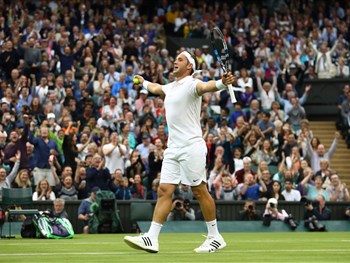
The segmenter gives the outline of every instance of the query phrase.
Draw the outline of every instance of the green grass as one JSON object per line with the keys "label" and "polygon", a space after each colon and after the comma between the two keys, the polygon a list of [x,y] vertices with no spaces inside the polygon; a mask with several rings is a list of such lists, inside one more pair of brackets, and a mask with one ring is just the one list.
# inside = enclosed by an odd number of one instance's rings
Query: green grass
{"label": "green grass", "polygon": [[304,263],[315,262],[350,262],[350,232],[304,233],[282,232],[284,233],[222,233],[229,246],[217,253],[207,254],[197,254],[193,252],[193,248],[197,247],[204,241],[204,237],[199,234],[160,234],[160,251],[157,255],[129,248],[123,241],[123,235],[116,234],[102,235],[76,235],[73,239],[67,240],[23,239],[19,237],[12,239],[0,239],[0,262],[27,262],[48,262],[53,263],[58,262],[62,263],[67,262],[139,262],[145,263],[196,262],[280,262],[300,262]]}

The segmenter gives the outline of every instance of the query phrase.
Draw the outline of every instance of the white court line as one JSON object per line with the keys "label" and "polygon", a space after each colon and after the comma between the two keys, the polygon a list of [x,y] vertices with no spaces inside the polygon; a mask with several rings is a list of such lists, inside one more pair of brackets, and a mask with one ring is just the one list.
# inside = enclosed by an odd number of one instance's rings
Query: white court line
{"label": "white court line", "polygon": [[[350,253],[350,249],[313,249],[299,250],[301,249],[293,250],[283,250],[279,249],[273,250],[267,250],[221,250],[216,253],[248,253],[246,252],[255,253],[265,253],[263,254],[269,253],[292,252],[316,252],[325,254],[330,253]],[[13,257],[22,256],[54,256],[58,255],[62,256],[62,253],[24,253],[12,254],[9,253],[5,254],[0,254],[0,257],[9,256]],[[84,255],[128,255],[141,254],[145,254],[145,252],[84,252]],[[175,252],[160,252],[160,254],[195,254],[191,251],[187,252],[180,252],[173,251]],[[82,252],[65,252],[64,255],[78,255],[82,256]]]}

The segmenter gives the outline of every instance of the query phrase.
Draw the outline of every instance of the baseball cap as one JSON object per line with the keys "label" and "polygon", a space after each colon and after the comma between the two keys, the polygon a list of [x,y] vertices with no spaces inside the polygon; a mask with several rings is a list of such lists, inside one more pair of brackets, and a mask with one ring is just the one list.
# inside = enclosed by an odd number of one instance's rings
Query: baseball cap
{"label": "baseball cap", "polygon": [[148,95],[148,91],[145,89],[143,89],[139,92],[142,94],[144,94]]}
{"label": "baseball cap", "polygon": [[17,122],[16,124],[16,128],[20,128],[18,129],[24,128],[24,124],[20,122]]}
{"label": "baseball cap", "polygon": [[152,137],[147,133],[146,133],[142,135],[142,139],[147,139]]}
{"label": "baseball cap", "polygon": [[98,186],[94,186],[91,190],[92,193],[95,193],[101,190]]}
{"label": "baseball cap", "polygon": [[251,158],[247,156],[243,158],[243,161],[247,161],[251,162]]}
{"label": "baseball cap", "polygon": [[269,200],[268,198],[268,203],[269,203],[272,204],[270,203],[277,205],[278,203],[277,199],[275,198],[270,198]]}
{"label": "baseball cap", "polygon": [[48,113],[47,115],[47,119],[51,119],[51,118],[55,119],[55,114],[53,113]]}

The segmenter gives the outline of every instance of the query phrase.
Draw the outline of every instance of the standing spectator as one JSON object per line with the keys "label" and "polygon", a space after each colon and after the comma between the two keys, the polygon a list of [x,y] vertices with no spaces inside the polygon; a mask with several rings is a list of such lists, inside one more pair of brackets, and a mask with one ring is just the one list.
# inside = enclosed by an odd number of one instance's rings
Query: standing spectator
{"label": "standing spectator", "polygon": [[261,85],[261,80],[263,77],[262,73],[263,74],[261,70],[258,70],[256,74],[257,85],[261,100],[261,106],[263,110],[270,110],[272,102],[275,101],[275,89],[277,89],[277,78],[275,74],[273,74],[273,83],[272,85],[268,82],[267,81],[262,84]]}
{"label": "standing spectator", "polygon": [[33,169],[34,184],[37,185],[41,179],[46,178],[50,185],[55,185],[55,181],[50,169],[49,158],[53,158],[53,156],[59,157],[59,151],[56,142],[48,138],[48,127],[41,127],[39,131],[40,131],[40,135],[34,138],[34,129],[35,125],[32,121],[31,123],[29,135],[29,142],[34,145],[35,149],[35,154],[41,157],[36,159],[36,164],[34,170]]}
{"label": "standing spectator", "polygon": [[97,186],[102,190],[109,190],[110,188],[111,175],[108,169],[109,168],[104,168],[104,159],[97,152],[93,157],[91,166],[86,169],[86,182],[88,191],[91,191],[93,187]]}
{"label": "standing spectator", "polygon": [[309,138],[307,138],[307,150],[310,161],[311,167],[314,172],[316,172],[321,169],[320,168],[320,163],[321,159],[326,159],[329,163],[331,158],[335,152],[338,144],[338,141],[340,137],[340,133],[338,132],[339,131],[335,132],[335,137],[330,148],[326,153],[324,144],[319,144],[316,151],[313,151]]}
{"label": "standing spectator", "polygon": [[119,141],[118,133],[113,131],[110,135],[110,143],[103,145],[102,150],[103,154],[105,157],[105,167],[112,173],[118,169],[120,169],[124,175],[124,168],[125,170],[124,161],[124,157],[126,152],[126,148],[125,145],[121,144]]}
{"label": "standing spectator", "polygon": [[28,115],[23,115],[25,123],[24,129],[15,129],[10,132],[9,141],[3,150],[4,155],[3,158],[3,163],[8,165],[13,166],[15,162],[15,156],[18,151],[20,151],[20,165],[19,169],[25,169],[29,168],[29,161],[27,153],[27,149],[26,145],[28,141],[29,121],[30,121]]}
{"label": "standing spectator", "polygon": [[4,72],[4,76],[7,81],[11,78],[11,74],[12,70],[17,68],[19,64],[20,58],[20,57],[17,50],[13,47],[13,43],[11,40],[7,40],[5,44],[3,46],[3,50],[1,54],[0,55],[0,69]]}
{"label": "standing spectator", "polygon": [[331,78],[334,73],[335,75],[335,67],[332,62],[332,55],[336,48],[338,43],[338,41],[336,41],[333,45],[330,50],[328,50],[327,43],[322,43],[320,49],[318,50],[316,46],[312,44],[311,47],[316,55],[317,56],[316,61],[316,66],[315,68],[318,78],[322,79],[325,78]]}
{"label": "standing spectator", "polygon": [[303,119],[304,119],[306,115],[304,107],[301,106],[297,98],[293,98],[290,100],[292,107],[287,113],[288,117],[289,115],[288,121],[292,128],[294,133],[298,134],[300,132],[301,128],[300,124]]}

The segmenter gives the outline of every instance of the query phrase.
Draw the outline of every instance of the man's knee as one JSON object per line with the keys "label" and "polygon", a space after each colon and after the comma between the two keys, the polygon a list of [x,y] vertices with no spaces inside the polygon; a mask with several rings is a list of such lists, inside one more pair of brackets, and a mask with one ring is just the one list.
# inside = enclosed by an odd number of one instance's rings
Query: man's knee
{"label": "man's knee", "polygon": [[158,193],[157,191],[158,197],[158,198],[165,197],[170,197],[170,199],[175,191],[176,187],[176,185],[168,184],[160,184],[160,186],[158,188]]}
{"label": "man's knee", "polygon": [[204,183],[203,183],[198,186],[196,186],[192,187],[192,191],[194,196],[197,200],[199,200],[204,197],[208,197],[206,196],[209,195],[206,184]]}

